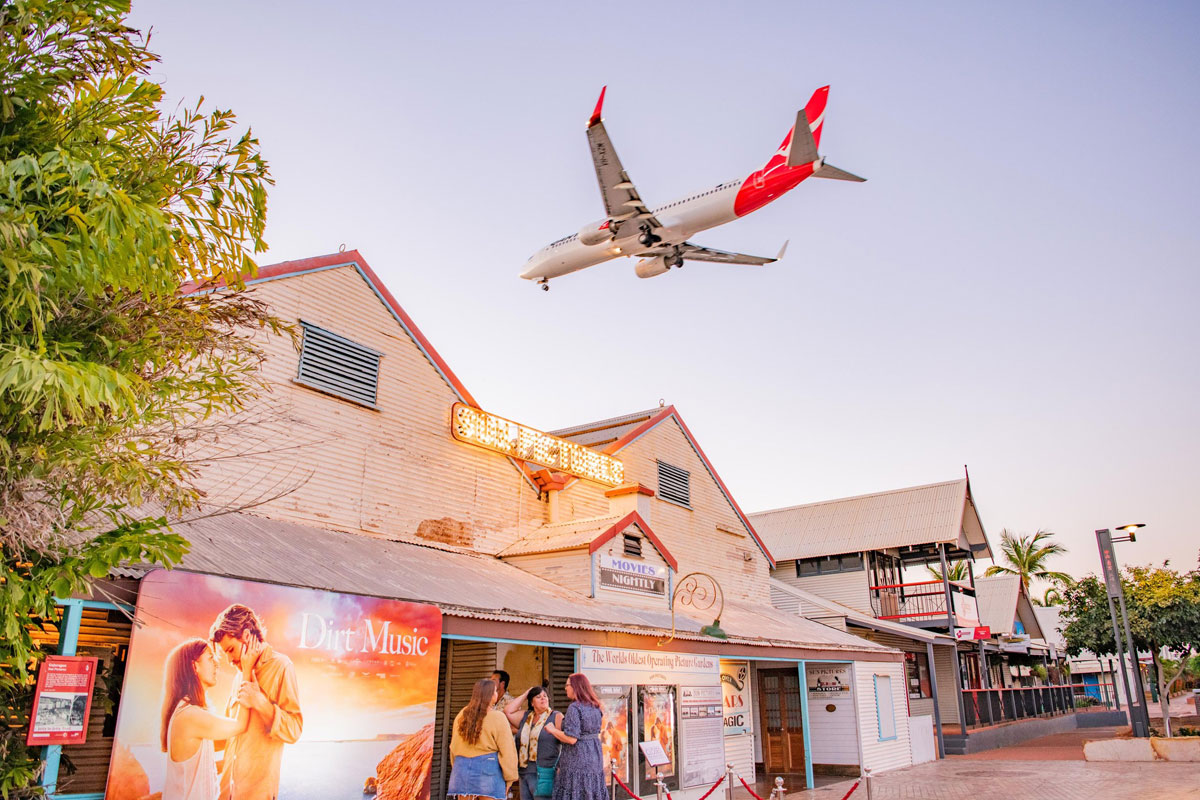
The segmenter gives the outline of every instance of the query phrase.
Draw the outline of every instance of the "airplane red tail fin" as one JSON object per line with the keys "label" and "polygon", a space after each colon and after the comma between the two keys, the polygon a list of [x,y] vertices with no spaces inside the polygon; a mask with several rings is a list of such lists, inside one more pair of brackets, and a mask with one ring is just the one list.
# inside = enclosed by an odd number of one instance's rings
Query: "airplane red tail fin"
{"label": "airplane red tail fin", "polygon": [[[775,155],[764,168],[769,168],[775,163],[782,163],[788,166],[797,166],[814,162],[819,158],[817,150],[824,119],[824,115],[828,97],[829,87],[825,86],[816,90],[803,111],[797,113],[796,121],[785,137]],[[798,126],[807,129],[798,131]]]}

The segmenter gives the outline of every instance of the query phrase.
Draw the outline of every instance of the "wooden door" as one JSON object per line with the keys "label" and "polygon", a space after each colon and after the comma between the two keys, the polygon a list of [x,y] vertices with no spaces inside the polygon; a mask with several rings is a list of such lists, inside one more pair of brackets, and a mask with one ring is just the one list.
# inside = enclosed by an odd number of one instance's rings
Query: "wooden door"
{"label": "wooden door", "polygon": [[803,736],[803,719],[800,693],[802,689],[797,668],[786,669],[758,670],[758,689],[761,729],[763,733],[763,746],[764,768],[768,775],[805,774],[805,762]]}

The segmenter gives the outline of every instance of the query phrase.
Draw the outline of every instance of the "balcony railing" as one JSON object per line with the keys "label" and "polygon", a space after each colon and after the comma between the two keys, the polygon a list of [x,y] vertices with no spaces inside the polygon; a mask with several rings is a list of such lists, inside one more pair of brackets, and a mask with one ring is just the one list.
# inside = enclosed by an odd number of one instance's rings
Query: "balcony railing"
{"label": "balcony railing", "polygon": [[977,728],[1030,718],[1056,716],[1080,710],[1114,708],[1113,684],[1071,684],[1063,685],[985,689],[963,689],[963,696],[966,728]]}
{"label": "balcony railing", "polygon": [[[943,582],[939,580],[874,586],[869,587],[872,609],[876,618],[911,623],[936,622],[947,617],[946,598]],[[964,627],[978,625],[978,616],[974,588],[966,584],[951,582],[950,587],[956,625]]]}

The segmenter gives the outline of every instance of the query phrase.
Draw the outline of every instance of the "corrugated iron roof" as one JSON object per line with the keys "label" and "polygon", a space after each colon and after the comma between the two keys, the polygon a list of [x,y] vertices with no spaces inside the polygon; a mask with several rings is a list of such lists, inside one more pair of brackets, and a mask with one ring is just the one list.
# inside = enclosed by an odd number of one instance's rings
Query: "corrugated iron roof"
{"label": "corrugated iron roof", "polygon": [[1051,646],[1060,651],[1066,651],[1066,642],[1062,630],[1064,626],[1061,617],[1062,607],[1055,605],[1049,606],[1034,606],[1033,611],[1038,620],[1044,640]]}
{"label": "corrugated iron roof", "polygon": [[822,617],[842,617],[849,623],[875,630],[884,631],[915,640],[942,644],[955,643],[953,637],[887,620],[881,620],[857,610],[775,579],[769,579],[772,596],[779,594],[790,595],[800,600],[803,605],[820,609]]}
{"label": "corrugated iron roof", "polygon": [[664,410],[664,408],[656,408],[651,410],[634,412],[603,420],[578,425],[548,432],[552,435],[567,439],[587,447],[600,447],[615,441]]}
{"label": "corrugated iron roof", "polygon": [[992,577],[977,578],[975,582],[976,597],[981,625],[989,627],[994,636],[1011,634],[1014,628],[1021,585],[1019,575],[997,575]]}
{"label": "corrugated iron roof", "polygon": [[[987,542],[970,496],[968,480],[963,479],[789,507],[750,514],[750,519],[777,560],[794,559],[943,542],[957,542],[965,529],[969,543]],[[988,550],[981,553],[981,557],[990,554]]]}
{"label": "corrugated iron roof", "polygon": [[[337,532],[244,514],[231,514],[174,526],[192,545],[179,567],[192,571],[281,584],[436,604],[449,616],[651,636],[665,636],[671,629],[670,611],[616,605],[585,597],[490,556],[437,549],[365,535]],[[727,600],[721,626],[730,632],[730,643],[880,653],[889,649],[775,609]],[[676,614],[676,638],[714,641],[699,631],[712,620]]]}
{"label": "corrugated iron roof", "polygon": [[507,547],[500,551],[499,556],[508,556],[546,553],[585,547],[619,521],[622,515],[609,515],[602,517],[591,518],[547,524],[533,530]]}

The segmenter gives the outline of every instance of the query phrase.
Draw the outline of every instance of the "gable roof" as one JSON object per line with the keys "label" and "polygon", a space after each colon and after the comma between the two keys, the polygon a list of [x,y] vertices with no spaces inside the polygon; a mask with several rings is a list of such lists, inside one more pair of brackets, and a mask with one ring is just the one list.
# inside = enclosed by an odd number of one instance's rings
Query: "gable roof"
{"label": "gable roof", "polygon": [[589,447],[604,446],[601,452],[611,455],[618,452],[669,419],[674,419],[688,442],[766,559],[770,567],[775,567],[775,559],[746,514],[742,510],[714,468],[674,405],[670,405],[649,411],[642,411],[553,431],[549,433]]}
{"label": "gable roof", "polygon": [[990,628],[993,636],[1000,636],[1012,634],[1015,628],[1015,621],[1020,620],[1027,634],[1032,638],[1043,638],[1041,627],[1035,614],[1031,603],[1023,590],[1019,575],[996,575],[991,577],[976,578],[975,582],[976,598],[979,612],[980,624]]}
{"label": "gable roof", "polygon": [[342,252],[293,261],[287,261],[260,268],[254,278],[246,281],[247,286],[343,267],[353,267],[376,295],[462,402],[478,407],[474,398],[442,358],[358,251],[349,250]]}
{"label": "gable roof", "polygon": [[672,568],[678,571],[678,562],[642,517],[634,510],[623,517],[615,515],[553,523],[539,527],[502,550],[498,555],[502,557],[557,552],[588,547],[589,554],[594,553],[615,536],[636,525]]}
{"label": "gable roof", "polygon": [[954,543],[965,531],[968,543],[985,546],[979,557],[990,557],[991,552],[971,494],[968,478],[758,512],[750,516],[777,558],[795,559],[934,543]]}

